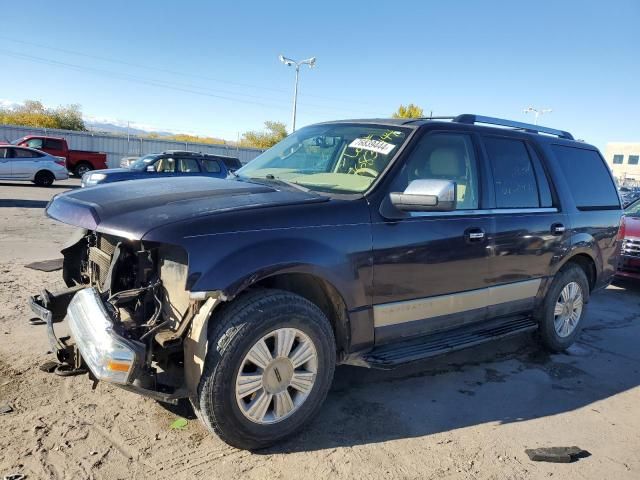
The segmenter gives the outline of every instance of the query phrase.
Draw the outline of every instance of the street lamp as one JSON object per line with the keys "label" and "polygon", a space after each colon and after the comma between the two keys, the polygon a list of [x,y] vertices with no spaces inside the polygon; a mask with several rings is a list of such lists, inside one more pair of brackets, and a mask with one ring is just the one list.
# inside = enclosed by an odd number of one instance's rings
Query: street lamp
{"label": "street lamp", "polygon": [[524,113],[533,113],[535,117],[534,118],[534,124],[537,125],[539,116],[544,114],[547,113],[551,113],[553,109],[537,109],[531,106],[530,106],[525,109],[524,108]]}
{"label": "street lamp", "polygon": [[292,122],[292,132],[295,131],[296,115],[297,101],[297,97],[299,74],[299,69],[301,65],[307,65],[311,68],[315,67],[316,62],[316,58],[312,57],[308,59],[297,61],[280,55],[279,60],[283,63],[288,66],[295,66],[295,77],[294,96],[293,101]]}

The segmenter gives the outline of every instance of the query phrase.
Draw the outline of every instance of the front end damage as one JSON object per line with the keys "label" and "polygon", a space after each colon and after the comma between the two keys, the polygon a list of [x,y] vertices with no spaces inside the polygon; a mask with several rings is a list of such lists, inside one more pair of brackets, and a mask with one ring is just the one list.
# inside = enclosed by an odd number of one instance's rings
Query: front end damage
{"label": "front end damage", "polygon": [[[64,372],[82,372],[85,368],[94,381],[105,381],[164,402],[174,403],[190,394],[185,375],[185,367],[192,359],[185,360],[185,340],[188,328],[205,303],[207,297],[191,298],[187,286],[188,269],[186,252],[179,247],[150,243],[84,230],[73,242],[62,250],[64,256],[63,277],[69,288],[53,293],[46,291],[31,298],[31,309],[47,326],[50,341]],[[72,338],[59,337],[54,330],[54,323],[66,321]],[[209,314],[212,302],[206,302]]]}

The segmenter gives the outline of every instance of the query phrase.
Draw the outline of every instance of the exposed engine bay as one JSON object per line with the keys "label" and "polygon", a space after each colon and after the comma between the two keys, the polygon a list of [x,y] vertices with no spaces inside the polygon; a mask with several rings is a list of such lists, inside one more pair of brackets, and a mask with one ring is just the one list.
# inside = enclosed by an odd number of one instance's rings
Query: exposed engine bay
{"label": "exposed engine bay", "polygon": [[188,293],[185,289],[187,270],[187,254],[178,247],[170,247],[163,245],[144,245],[140,242],[95,232],[87,232],[75,243],[62,250],[65,258],[63,276],[68,286],[84,285],[96,288],[100,293],[122,335],[133,340],[144,341],[163,331],[158,340],[161,346],[166,346],[179,336],[170,333],[178,333],[183,320],[187,320],[190,303]]}
{"label": "exposed engine bay", "polygon": [[[183,384],[183,356],[182,339],[189,324],[203,302],[190,299],[186,286],[188,268],[186,252],[179,247],[146,243],[91,231],[81,231],[62,251],[64,256],[63,277],[69,289],[65,294],[48,294],[51,300],[46,308],[53,311],[54,321],[60,321],[70,300],[76,292],[91,287],[97,292],[112,322],[114,332],[121,337],[144,347],[144,357],[136,374],[136,387],[167,393]],[[56,303],[63,305],[56,309]]]}

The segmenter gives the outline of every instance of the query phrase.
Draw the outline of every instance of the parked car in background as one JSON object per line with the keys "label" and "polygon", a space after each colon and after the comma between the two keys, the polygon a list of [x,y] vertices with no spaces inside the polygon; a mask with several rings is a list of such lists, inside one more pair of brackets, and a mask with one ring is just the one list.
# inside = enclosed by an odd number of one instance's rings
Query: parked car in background
{"label": "parked car in background", "polygon": [[[423,119],[379,119],[323,123],[299,129],[226,179],[200,177],[139,181],[135,189],[122,183],[72,191],[56,196],[45,210],[49,217],[80,228],[65,248],[62,275],[69,289],[31,298],[31,309],[48,323],[48,334],[58,358],[70,368],[87,367],[91,380],[108,382],[164,402],[189,398],[203,423],[231,446],[252,449],[273,445],[301,429],[318,412],[330,388],[336,363],[387,370],[481,343],[533,331],[545,347],[558,353],[578,339],[591,292],[606,287],[614,276],[620,250],[621,203],[611,174],[598,150],[561,130],[476,115],[461,115],[448,122]],[[52,322],[67,319],[72,340],[63,344],[55,338]],[[140,159],[142,170],[156,159]],[[174,154],[177,159],[208,158]]]}
{"label": "parked car in background", "polygon": [[15,140],[11,143],[15,145],[28,147],[42,151],[54,156],[62,157],[66,159],[66,168],[77,176],[80,177],[90,170],[107,169],[107,155],[104,153],[69,149],[67,142],[63,137],[42,136],[30,135]]}
{"label": "parked car in background", "polygon": [[41,151],[30,148],[6,145],[0,145],[0,179],[5,180],[18,180],[31,181],[37,185],[46,187],[52,185],[55,180],[63,180],[68,178],[68,172],[65,166],[65,158],[53,156]]}
{"label": "parked car in background", "polygon": [[627,278],[640,279],[640,199],[637,199],[625,208],[624,212],[623,225],[621,229],[621,235],[623,238],[620,260],[618,266],[617,276]]}
{"label": "parked car in background", "polygon": [[134,162],[140,158],[139,156],[126,156],[128,157],[123,157],[120,162],[120,168],[129,168]]}
{"label": "parked car in background", "polygon": [[225,178],[229,172],[226,166],[227,160],[238,160],[233,158],[186,151],[167,151],[157,154],[150,154],[140,158],[134,162],[127,168],[118,168],[86,173],[82,178],[82,188],[99,184],[158,177],[181,176],[207,176],[219,178]]}
{"label": "parked car in background", "polygon": [[619,192],[623,202],[624,207],[628,206],[640,197],[640,188],[636,187],[626,187],[624,186],[619,188]]}

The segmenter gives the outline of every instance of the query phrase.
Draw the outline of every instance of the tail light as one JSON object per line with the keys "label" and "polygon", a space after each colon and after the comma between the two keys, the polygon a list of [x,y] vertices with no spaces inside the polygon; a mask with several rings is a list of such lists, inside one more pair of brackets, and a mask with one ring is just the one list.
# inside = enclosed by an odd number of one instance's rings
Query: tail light
{"label": "tail light", "polygon": [[64,157],[55,157],[55,158],[54,162],[57,164],[66,168],[66,158]]}
{"label": "tail light", "polygon": [[621,218],[621,220],[618,235],[618,240],[622,240],[625,238],[626,230],[626,223],[624,214]]}

